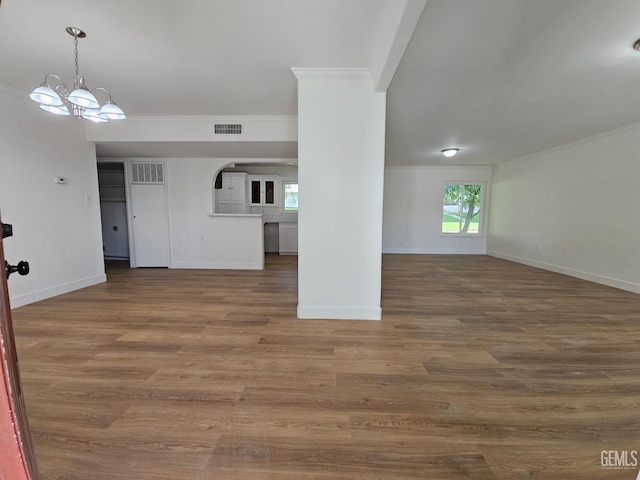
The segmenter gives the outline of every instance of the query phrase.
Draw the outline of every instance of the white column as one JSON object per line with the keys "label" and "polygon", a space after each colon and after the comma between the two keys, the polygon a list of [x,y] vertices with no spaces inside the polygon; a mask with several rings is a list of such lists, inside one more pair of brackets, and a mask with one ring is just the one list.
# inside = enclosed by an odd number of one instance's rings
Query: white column
{"label": "white column", "polygon": [[299,289],[298,318],[354,319],[380,320],[381,316],[380,298],[381,288],[381,252],[384,166],[386,93],[374,93],[371,77],[367,69],[292,69],[298,80],[299,220]]}

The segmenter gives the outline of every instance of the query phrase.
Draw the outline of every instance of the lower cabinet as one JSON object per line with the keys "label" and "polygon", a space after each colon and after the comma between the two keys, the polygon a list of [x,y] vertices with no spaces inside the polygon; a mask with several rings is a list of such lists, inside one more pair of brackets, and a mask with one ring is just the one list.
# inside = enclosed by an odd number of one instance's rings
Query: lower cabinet
{"label": "lower cabinet", "polygon": [[298,223],[279,223],[279,254],[298,254]]}
{"label": "lower cabinet", "polygon": [[264,224],[264,253],[279,253],[279,228],[278,223],[271,223],[269,222]]}

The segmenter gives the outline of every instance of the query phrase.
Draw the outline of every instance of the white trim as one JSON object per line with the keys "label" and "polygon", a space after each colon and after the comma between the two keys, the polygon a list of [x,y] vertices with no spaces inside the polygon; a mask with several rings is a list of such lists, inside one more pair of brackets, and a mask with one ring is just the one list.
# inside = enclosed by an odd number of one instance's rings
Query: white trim
{"label": "white trim", "polygon": [[440,236],[442,238],[486,238],[488,237],[484,234],[464,233],[455,233],[451,232],[453,233],[441,233]]}
{"label": "white trim", "polygon": [[196,115],[192,116],[186,115],[167,115],[163,116],[128,116],[127,119],[139,119],[151,122],[162,123],[169,120],[179,120],[194,121],[194,120],[218,123],[242,123],[242,121],[254,121],[277,122],[286,121],[293,122],[297,122],[297,115],[236,115],[216,116]]}
{"label": "white trim", "polygon": [[375,93],[386,92],[409,43],[424,10],[427,0],[407,0],[397,21],[393,37],[389,43],[384,49],[386,57],[380,70],[375,72]]}
{"label": "white trim", "polygon": [[424,249],[402,248],[383,248],[382,251],[383,254],[444,254],[449,255],[453,254],[466,255],[483,255],[487,254],[486,249],[470,249],[466,250],[454,249]]}
{"label": "white trim", "polygon": [[243,214],[223,213],[208,213],[207,216],[212,217],[261,217],[264,215],[260,214]]}
{"label": "white trim", "polygon": [[[487,171],[491,173],[494,165],[449,165],[451,166],[443,165],[385,165],[385,170],[441,170],[452,171],[458,170],[463,171],[467,175],[474,170],[478,170]],[[483,179],[482,181],[488,181]]]}
{"label": "white trim", "polygon": [[640,284],[625,281],[600,275],[573,269],[557,265],[542,262],[512,255],[504,254],[498,252],[488,251],[487,255],[518,263],[524,264],[533,267],[542,269],[592,282],[635,293],[640,294]]}
{"label": "white trim", "polygon": [[629,131],[640,127],[640,122],[636,122],[628,125],[611,130],[599,133],[573,141],[556,146],[540,151],[524,156],[491,165],[494,169],[501,166],[514,162],[526,161],[538,158],[549,154],[558,152],[578,146],[591,143],[603,138],[605,138]]}
{"label": "white trim", "polygon": [[22,99],[27,99],[31,101],[28,96],[30,92],[25,92],[14,87],[1,83],[0,84],[0,91],[10,94]]}
{"label": "white trim", "polygon": [[15,296],[10,298],[11,308],[16,308],[43,300],[67,293],[108,281],[107,280],[106,274],[101,274],[95,276],[52,287],[22,295]]}
{"label": "white trim", "polygon": [[172,262],[169,267],[172,269],[211,269],[234,270],[264,270],[264,263],[258,262],[184,262]]}
{"label": "white trim", "polygon": [[305,307],[298,305],[297,310],[297,317],[300,319],[327,319],[350,320],[371,320],[376,321],[381,320],[382,308],[358,307]]}
{"label": "white trim", "polygon": [[302,78],[309,79],[325,79],[329,78],[342,79],[360,79],[373,81],[371,74],[368,68],[316,68],[296,67],[292,67],[291,70],[298,79]]}

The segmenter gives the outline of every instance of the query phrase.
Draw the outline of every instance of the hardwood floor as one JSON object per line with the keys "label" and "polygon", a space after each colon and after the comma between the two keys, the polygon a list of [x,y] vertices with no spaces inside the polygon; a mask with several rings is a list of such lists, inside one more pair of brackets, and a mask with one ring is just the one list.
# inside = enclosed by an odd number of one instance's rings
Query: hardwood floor
{"label": "hardwood floor", "polygon": [[639,468],[607,469],[601,467],[601,450],[640,450],[640,296],[486,256],[387,256],[383,260],[382,322],[296,320],[297,288],[296,257],[268,256],[265,271],[223,271],[108,268],[108,282],[14,310],[14,325],[28,412],[43,480],[68,480],[351,479],[635,479]]}

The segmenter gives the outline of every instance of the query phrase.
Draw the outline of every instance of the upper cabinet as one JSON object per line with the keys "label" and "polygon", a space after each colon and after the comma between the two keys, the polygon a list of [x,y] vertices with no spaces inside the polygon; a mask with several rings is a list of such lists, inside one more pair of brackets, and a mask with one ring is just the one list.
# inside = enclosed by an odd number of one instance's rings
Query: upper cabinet
{"label": "upper cabinet", "polygon": [[249,176],[249,204],[252,206],[278,206],[279,202],[278,201],[278,176]]}
{"label": "upper cabinet", "polygon": [[227,213],[242,214],[246,213],[246,191],[247,173],[222,173],[222,188],[217,189],[217,213]]}

